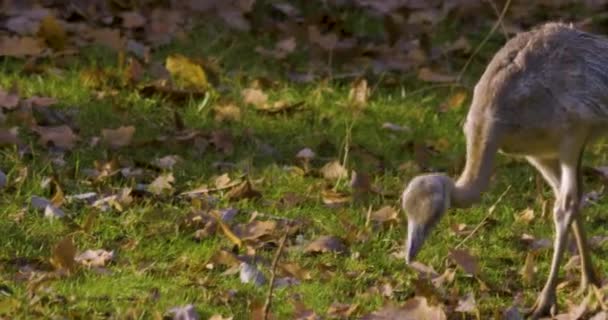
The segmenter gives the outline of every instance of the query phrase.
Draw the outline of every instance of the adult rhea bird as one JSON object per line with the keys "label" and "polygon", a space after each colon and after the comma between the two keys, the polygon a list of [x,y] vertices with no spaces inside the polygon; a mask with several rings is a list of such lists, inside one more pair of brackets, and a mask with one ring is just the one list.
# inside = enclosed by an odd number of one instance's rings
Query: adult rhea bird
{"label": "adult rhea bird", "polygon": [[518,34],[496,53],[475,88],[471,106],[464,127],[467,151],[465,168],[456,182],[444,174],[429,174],[415,177],[406,188],[402,197],[402,205],[408,217],[408,232],[406,246],[406,258],[408,263],[415,257],[429,233],[450,206],[465,208],[477,202],[488,187],[496,151],[523,156],[540,172],[556,196],[553,216],[555,228],[554,251],[548,279],[531,312],[533,319],[549,314],[556,303],[556,288],[558,271],[565,248],[569,228],[573,232],[581,259],[582,269],[581,290],[586,290],[589,284],[598,282],[592,264],[580,213],[582,189],[580,167],[584,148],[592,139],[608,131],[608,38],[577,30],[562,23],[549,23],[527,32]]}

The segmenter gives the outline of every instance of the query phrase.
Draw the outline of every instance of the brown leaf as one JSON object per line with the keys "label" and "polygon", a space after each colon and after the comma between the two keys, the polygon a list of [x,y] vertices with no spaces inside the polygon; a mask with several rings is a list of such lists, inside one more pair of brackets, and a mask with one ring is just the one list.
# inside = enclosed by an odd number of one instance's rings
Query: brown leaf
{"label": "brown leaf", "polygon": [[0,128],[0,147],[10,145],[17,145],[21,144],[21,141],[18,136],[18,127],[14,127],[9,129],[4,128]]}
{"label": "brown leaf", "polygon": [[102,129],[102,139],[106,145],[113,149],[118,149],[116,148],[124,147],[130,145],[135,131],[135,126],[122,126],[116,129]]}
{"label": "brown leaf", "polygon": [[534,210],[530,208],[527,208],[517,214],[517,218],[516,219],[518,222],[529,223],[535,218]]}
{"label": "brown leaf", "polygon": [[418,79],[428,82],[445,83],[455,82],[458,78],[455,76],[448,75],[437,73],[433,71],[429,68],[428,67],[424,67],[419,69],[418,75]]}
{"label": "brown leaf", "polygon": [[442,275],[436,277],[432,279],[431,280],[432,284],[437,288],[441,288],[446,284],[450,284],[454,281],[455,273],[455,269],[449,268],[447,268]]}
{"label": "brown leaf", "polygon": [[244,199],[248,199],[257,198],[261,197],[261,193],[254,189],[250,181],[246,180],[232,189],[226,193],[226,198],[232,201],[236,201]]}
{"label": "brown leaf", "polygon": [[219,122],[228,121],[226,122],[235,121],[239,121],[241,118],[241,111],[239,107],[232,103],[225,104],[219,105],[213,108],[215,115],[215,120]]}
{"label": "brown leaf", "polygon": [[333,252],[342,253],[346,251],[347,249],[345,245],[342,240],[334,236],[321,236],[308,244],[304,250],[304,252],[309,253],[320,253]]}
{"label": "brown leaf", "polygon": [[367,104],[369,93],[368,84],[366,78],[360,78],[355,81],[351,84],[351,88],[349,94],[349,99],[351,106],[357,109],[364,108]]}
{"label": "brown leaf", "polygon": [[278,268],[288,275],[302,281],[304,280],[308,280],[312,279],[311,272],[305,269],[298,264],[298,263],[293,262],[291,263],[283,263],[279,264]]}
{"label": "brown leaf", "polygon": [[332,318],[350,318],[351,316],[358,307],[358,304],[349,304],[343,303],[335,302],[330,305],[327,312],[327,315]]}
{"label": "brown leaf", "polygon": [[50,261],[56,270],[63,270],[71,272],[75,269],[75,260],[76,250],[71,236],[67,236],[57,243],[53,249],[52,254]]}
{"label": "brown leaf", "polygon": [[246,88],[241,91],[242,98],[245,104],[250,104],[254,106],[259,109],[266,109],[268,104],[268,97],[261,89],[253,88]]}
{"label": "brown leaf", "polygon": [[22,58],[28,56],[39,56],[43,51],[45,47],[43,43],[39,39],[30,37],[0,37],[0,56],[9,56],[13,57]]}
{"label": "brown leaf", "polygon": [[477,258],[471,255],[468,251],[459,249],[451,249],[449,252],[449,256],[467,273],[473,275],[477,275],[479,270],[478,269],[478,265]]}
{"label": "brown leaf", "polygon": [[335,160],[324,165],[320,170],[323,177],[327,180],[333,181],[346,178],[348,176],[348,172],[346,168],[344,168],[340,162]]}
{"label": "brown leaf", "polygon": [[372,221],[380,222],[381,223],[393,221],[397,221],[398,219],[398,212],[393,207],[387,206],[385,206],[376,211],[372,212],[370,217]]}
{"label": "brown leaf", "polygon": [[86,267],[104,267],[107,263],[113,259],[114,255],[114,251],[108,251],[101,249],[93,250],[89,249],[76,256],[74,260],[79,263]]}
{"label": "brown leaf", "polygon": [[450,110],[455,110],[460,109],[467,97],[467,92],[465,91],[458,91],[450,96],[439,108],[440,113],[441,112],[446,112]]}
{"label": "brown leaf", "polygon": [[470,313],[474,313],[477,311],[477,307],[476,303],[475,298],[472,292],[469,292],[466,296],[460,299],[459,298],[458,304],[455,310],[457,312]]}
{"label": "brown leaf", "polygon": [[57,51],[63,50],[65,47],[67,39],[66,33],[63,27],[57,20],[53,15],[48,15],[41,20],[38,32],[38,36],[45,40],[48,46],[53,49]]}
{"label": "brown leaf", "polygon": [[147,190],[154,194],[158,195],[162,195],[173,191],[173,187],[172,184],[176,181],[172,173],[168,173],[159,176],[151,183],[148,186]]}
{"label": "brown leaf", "polygon": [[33,130],[40,135],[39,143],[43,145],[47,146],[51,142],[53,146],[64,149],[71,150],[79,139],[77,135],[75,135],[70,127],[66,125],[62,125],[60,126],[48,126],[50,127],[38,126],[34,127]]}
{"label": "brown leaf", "polygon": [[15,92],[6,91],[0,88],[0,108],[2,108],[10,110],[14,109],[18,106],[20,99],[19,95]]}
{"label": "brown leaf", "polygon": [[333,50],[336,46],[338,42],[338,37],[335,33],[331,32],[322,35],[317,26],[312,25],[308,27],[308,37],[310,42],[316,44],[323,49],[327,51]]}
{"label": "brown leaf", "polygon": [[120,30],[116,29],[106,28],[102,28],[98,29],[94,29],[90,30],[88,35],[92,38],[93,42],[100,44],[116,51],[119,51],[123,49],[125,44],[124,38],[120,35]]}
{"label": "brown leaf", "polygon": [[436,320],[444,320],[448,318],[440,306],[433,306],[429,305],[426,298],[422,297],[413,297],[405,302],[404,306],[398,307],[389,305],[380,310],[374,312],[361,318],[363,320],[386,320],[390,319],[409,320],[431,319]]}
{"label": "brown leaf", "polygon": [[418,261],[411,262],[413,263],[408,264],[408,267],[418,272],[419,276],[423,278],[434,278],[438,276],[438,273],[430,266],[428,266]]}
{"label": "brown leaf", "polygon": [[32,96],[32,97],[25,99],[23,103],[28,104],[34,107],[48,107],[57,104],[57,99],[50,97],[46,97]]}
{"label": "brown leaf", "polygon": [[219,129],[221,130],[215,130],[211,133],[210,142],[214,145],[216,149],[220,151],[226,155],[231,155],[234,151],[234,137],[230,131]]}
{"label": "brown leaf", "polygon": [[127,29],[131,29],[143,27],[146,23],[146,21],[145,17],[138,12],[134,11],[130,11],[128,12],[124,12],[120,14],[120,15],[122,19],[122,26]]}
{"label": "brown leaf", "polygon": [[322,191],[322,197],[323,203],[329,206],[337,206],[342,205],[351,201],[353,199],[350,195],[330,189],[326,189]]}
{"label": "brown leaf", "polygon": [[263,237],[271,236],[275,231],[277,226],[277,222],[271,220],[265,221],[261,221],[255,220],[246,224],[241,224],[237,225],[234,229],[235,234],[237,234],[241,240],[246,241],[255,241]]}
{"label": "brown leaf", "polygon": [[228,268],[238,266],[241,262],[233,253],[225,250],[220,250],[216,252],[211,257],[209,261],[209,263],[221,265],[228,267]]}

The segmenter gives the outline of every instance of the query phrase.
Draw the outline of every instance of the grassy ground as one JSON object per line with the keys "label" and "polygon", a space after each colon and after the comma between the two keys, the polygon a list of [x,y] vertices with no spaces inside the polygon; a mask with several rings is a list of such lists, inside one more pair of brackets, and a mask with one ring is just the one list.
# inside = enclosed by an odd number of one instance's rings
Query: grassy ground
{"label": "grassy ground", "polygon": [[[143,163],[173,153],[186,160],[174,169],[177,191],[190,190],[228,171],[233,178],[247,172],[262,195],[261,200],[230,202],[220,195],[215,207],[240,209],[234,223],[246,221],[252,211],[306,221],[301,235],[305,241],[327,234],[349,239],[353,229],[364,230],[367,209],[398,204],[397,196],[407,181],[418,171],[410,165],[399,167],[415,158],[410,144],[424,142],[435,145],[439,152],[431,154],[428,166],[457,175],[464,151],[461,123],[467,107],[440,113],[436,110],[451,92],[448,88],[433,88],[410,77],[399,78],[400,84],[392,87],[371,81],[374,90],[365,111],[357,116],[347,107],[349,83],[337,81],[299,85],[284,80],[283,71],[274,63],[251,53],[259,39],[202,28],[192,35],[191,41],[174,44],[154,56],[159,60],[174,52],[203,57],[215,56],[230,74],[225,80],[230,85],[222,97],[234,97],[258,75],[280,80],[268,90],[273,97],[305,102],[302,110],[287,114],[265,115],[241,104],[242,120],[226,123],[215,122],[212,110],[215,99],[205,105],[202,99],[189,101],[178,109],[187,127],[210,131],[223,127],[235,136],[235,154],[226,156],[210,147],[202,153],[187,145],[145,145],[112,152],[86,144],[103,129],[127,125],[137,126],[135,141],[143,141],[173,129],[173,105],[160,99],[143,97],[134,89],[125,87],[115,96],[97,99],[93,89],[82,85],[81,72],[94,67],[117,68],[116,55],[96,47],[62,65],[65,71],[58,75],[23,75],[20,61],[4,60],[0,66],[0,87],[18,86],[23,96],[39,95],[59,98],[59,108],[77,110],[77,122],[83,142],[65,157],[65,167],[50,165],[50,154],[25,131],[24,138],[32,143],[33,155],[21,157],[17,148],[0,149],[0,166],[14,182],[27,168],[27,178],[13,183],[0,194],[0,282],[5,293],[0,299],[0,313],[10,318],[54,317],[113,318],[149,318],[165,314],[172,307],[192,303],[204,319],[218,313],[238,319],[248,318],[250,305],[264,300],[268,288],[240,283],[238,275],[222,275],[223,269],[207,270],[206,263],[221,248],[230,250],[232,243],[220,233],[197,242],[193,238],[194,229],[181,228],[179,224],[191,211],[191,202],[172,197],[140,199],[123,211],[99,212],[90,230],[73,236],[78,250],[102,248],[115,250],[116,258],[108,267],[109,275],[81,268],[74,275],[37,284],[15,279],[25,265],[49,271],[48,260],[54,245],[97,210],[73,203],[64,207],[69,219],[50,220],[28,205],[31,195],[51,197],[51,191],[40,184],[48,176],[57,176],[66,194],[116,191],[135,182],[117,177],[95,184],[85,178],[85,169],[94,167],[94,161],[115,157]],[[473,291],[483,319],[496,314],[514,303],[514,296],[523,292],[523,305],[530,305],[545,279],[551,253],[547,248],[535,256],[538,269],[532,282],[523,286],[520,274],[528,251],[519,239],[524,232],[539,238],[552,237],[551,219],[540,218],[541,206],[536,185],[536,173],[522,162],[501,157],[492,186],[480,205],[468,210],[452,210],[428,241],[418,259],[441,273],[453,265],[446,253],[464,238],[450,231],[452,224],[463,223],[471,228],[479,223],[501,193],[511,187],[488,221],[464,246],[479,258],[481,283],[458,269],[453,283],[445,285],[444,298],[459,297]],[[312,279],[277,291],[272,309],[279,319],[290,318],[294,311],[293,297],[300,296],[302,303],[322,316],[334,302],[358,304],[353,318],[380,308],[386,300],[401,302],[414,295],[416,274],[401,260],[391,256],[402,244],[406,232],[399,224],[371,229],[367,240],[349,242],[349,254],[306,255],[299,250],[287,250],[282,260],[295,261],[312,273]],[[373,183],[394,194],[390,196],[373,195],[338,209],[325,207],[320,194],[326,183],[314,175],[297,175],[285,167],[295,165],[294,154],[308,146],[319,155],[312,165],[315,169],[332,159],[342,159],[349,126],[352,130],[347,168],[370,173]],[[605,207],[601,202],[586,209],[585,221],[591,235],[604,235]],[[308,197],[303,203],[286,210],[277,203],[288,192]],[[605,146],[601,144],[590,150],[589,164],[605,164]],[[598,270],[606,270],[608,253],[605,246],[594,249]],[[392,285],[394,292],[390,299],[368,289],[386,282]],[[529,207],[535,210],[536,218],[527,224],[516,220],[517,213]],[[386,121],[411,127],[411,132],[391,132],[380,128]],[[489,46],[467,77],[476,79],[484,59],[494,50]],[[578,279],[576,271],[573,286],[560,291],[559,299],[563,307]],[[258,250],[257,254],[270,260],[276,249]],[[217,161],[234,163],[234,168],[215,168]],[[596,188],[599,184],[593,178],[588,188]],[[264,147],[271,146],[274,152],[264,152]],[[548,187],[541,192],[550,199]],[[383,167],[378,170],[377,159],[381,159]]]}

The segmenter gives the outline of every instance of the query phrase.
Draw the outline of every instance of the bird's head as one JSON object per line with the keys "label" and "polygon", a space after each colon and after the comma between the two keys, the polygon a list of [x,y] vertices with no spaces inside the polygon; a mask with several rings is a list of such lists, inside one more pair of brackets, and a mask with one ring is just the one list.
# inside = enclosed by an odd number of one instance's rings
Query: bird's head
{"label": "bird's head", "polygon": [[411,180],[402,195],[402,206],[407,215],[408,225],[406,247],[406,264],[412,262],[430,232],[450,206],[450,200],[453,187],[453,182],[448,176],[440,174],[430,174],[418,176]]}

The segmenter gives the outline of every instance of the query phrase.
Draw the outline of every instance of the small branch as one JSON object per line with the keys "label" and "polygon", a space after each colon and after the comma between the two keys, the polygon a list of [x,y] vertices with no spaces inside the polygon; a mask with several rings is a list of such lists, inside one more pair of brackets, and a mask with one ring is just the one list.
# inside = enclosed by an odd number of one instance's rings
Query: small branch
{"label": "small branch", "polygon": [[481,49],[493,34],[500,25],[510,5],[511,0],[507,0],[500,15],[492,28],[485,37],[482,41],[476,48],[467,61],[461,70],[456,80],[461,82],[462,76],[474,58],[480,51]]}
{"label": "small branch", "polygon": [[495,209],[498,204],[502,201],[503,197],[507,194],[511,187],[511,185],[509,185],[506,189],[499,197],[492,206],[488,209],[488,213],[486,215],[478,225],[459,243],[455,246],[456,249],[460,248],[464,243],[472,237],[485,223],[490,216],[491,216]]}
{"label": "small branch", "polygon": [[[494,0],[487,0],[490,5],[494,11],[498,19],[499,17],[500,19],[500,12]],[[501,19],[500,24],[500,26],[506,41],[510,40],[509,39],[509,36],[503,21]]]}
{"label": "small branch", "polygon": [[268,291],[264,305],[263,310],[264,317],[262,318],[265,320],[269,319],[270,310],[272,301],[272,297],[274,288],[274,284],[276,275],[276,269],[281,253],[282,253],[287,236],[287,232],[285,232],[281,239],[275,255],[272,262],[271,268],[271,272]]}

